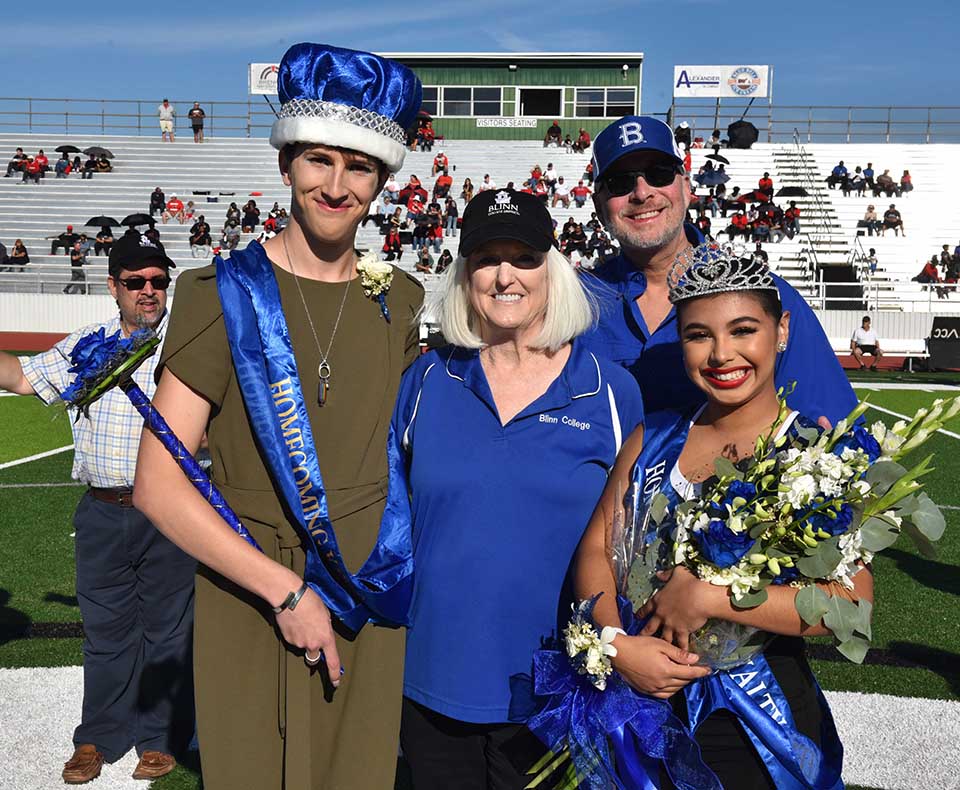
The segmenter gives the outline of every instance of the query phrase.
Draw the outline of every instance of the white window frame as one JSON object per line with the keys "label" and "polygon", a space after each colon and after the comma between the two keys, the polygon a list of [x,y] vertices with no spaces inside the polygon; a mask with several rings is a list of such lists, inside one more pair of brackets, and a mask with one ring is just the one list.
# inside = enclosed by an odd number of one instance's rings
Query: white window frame
{"label": "white window frame", "polygon": [[[608,99],[608,91],[613,90],[631,91],[633,94],[633,112],[636,112],[638,91],[637,86],[578,86],[574,88],[573,112],[575,118],[583,120],[605,118],[617,118],[621,117],[621,112],[614,115],[610,114],[608,108],[612,102]],[[603,115],[599,116],[581,115],[577,114],[577,105],[584,104],[595,107],[600,105],[583,102],[578,101],[577,94],[579,90],[590,91],[603,91]]]}
{"label": "white window frame", "polygon": [[[565,88],[570,86],[542,85],[518,85],[514,86],[516,91],[515,98],[514,117],[533,118],[540,120],[550,119],[563,120],[564,116],[565,98]],[[555,90],[560,91],[560,99],[558,113],[544,116],[521,114],[521,92],[526,89],[535,90]]]}
{"label": "white window frame", "polygon": [[[454,119],[486,118],[505,117],[503,113],[504,102],[504,88],[510,86],[498,85],[428,85],[424,87],[434,88],[438,89],[437,108],[439,112],[431,117],[435,118]],[[447,88],[470,90],[470,113],[466,115],[447,115],[443,113],[445,98],[445,92]],[[475,105],[477,101],[474,97],[474,90],[478,88],[499,90],[500,94],[499,102],[500,112],[496,115],[475,115]],[[480,100],[482,104],[492,100]]]}

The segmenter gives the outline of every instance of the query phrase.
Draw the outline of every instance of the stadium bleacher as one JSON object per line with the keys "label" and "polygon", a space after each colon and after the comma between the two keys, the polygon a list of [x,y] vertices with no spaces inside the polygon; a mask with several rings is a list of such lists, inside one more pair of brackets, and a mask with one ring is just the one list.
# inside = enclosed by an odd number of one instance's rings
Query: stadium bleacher
{"label": "stadium bleacher", "polygon": [[[744,193],[754,189],[763,171],[770,171],[777,189],[787,185],[805,186],[812,194],[796,199],[802,211],[803,232],[792,240],[765,244],[772,268],[794,284],[816,306],[822,307],[814,266],[847,265],[858,253],[856,225],[870,202],[881,212],[894,201],[903,214],[907,236],[861,238],[862,247],[875,247],[881,265],[866,287],[868,295],[881,296],[881,307],[908,312],[960,313],[960,294],[941,301],[910,279],[942,244],[956,245],[960,239],[960,218],[953,209],[953,192],[960,181],[960,151],[945,145],[807,145],[757,144],[750,150],[723,150],[730,160],[728,189],[739,185]],[[100,213],[118,218],[147,209],[149,194],[156,185],[186,201],[192,199],[211,225],[215,244],[230,201],[243,205],[252,192],[265,217],[274,200],[286,206],[289,196],[277,173],[276,153],[264,139],[216,139],[199,146],[186,139],[172,145],[147,137],[79,137],[1,134],[0,157],[20,145],[28,152],[72,142],[82,147],[98,144],[114,152],[114,172],[83,181],[77,176],[57,180],[51,173],[38,186],[21,183],[19,178],[0,179],[0,239],[9,247],[20,237],[30,251],[31,263],[23,273],[0,273],[0,291],[58,294],[69,279],[69,261],[64,255],[50,256],[48,236],[59,234],[69,224],[94,236],[99,228],[83,228],[85,220]],[[539,142],[488,142],[460,140],[439,142],[433,152],[411,152],[398,179],[403,184],[412,172],[431,188],[430,168],[434,154],[442,148],[450,159],[456,196],[465,177],[477,184],[487,172],[500,187],[513,180],[519,186],[534,164],[552,163],[571,185],[581,177],[589,156],[542,148]],[[901,198],[844,197],[839,190],[828,190],[823,180],[840,158],[851,168],[871,162],[878,173],[887,168],[897,177],[906,168],[914,175],[915,191]],[[163,241],[181,271],[207,262],[191,257],[188,241],[189,224],[159,225]],[[92,256],[87,271],[92,293],[104,294],[105,258]],[[581,209],[556,207],[551,211],[561,225],[570,216],[584,223],[590,218],[591,203]],[[379,249],[382,240],[372,222],[359,232],[358,247]],[[704,161],[709,149],[693,150],[693,173]],[[399,265],[412,272],[415,255],[407,254]],[[727,224],[719,215],[713,222],[715,235]],[[418,274],[430,291],[436,277]],[[788,197],[775,200],[785,208]],[[455,251],[455,239],[444,245]]]}

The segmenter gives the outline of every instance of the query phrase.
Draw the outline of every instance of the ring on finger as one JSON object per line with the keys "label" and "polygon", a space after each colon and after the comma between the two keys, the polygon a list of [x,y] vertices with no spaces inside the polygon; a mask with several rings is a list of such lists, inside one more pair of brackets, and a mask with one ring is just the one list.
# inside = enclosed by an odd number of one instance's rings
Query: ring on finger
{"label": "ring on finger", "polygon": [[308,665],[313,666],[319,664],[323,657],[323,651],[319,650],[316,657],[311,657],[309,653],[305,653],[304,658],[305,661]]}

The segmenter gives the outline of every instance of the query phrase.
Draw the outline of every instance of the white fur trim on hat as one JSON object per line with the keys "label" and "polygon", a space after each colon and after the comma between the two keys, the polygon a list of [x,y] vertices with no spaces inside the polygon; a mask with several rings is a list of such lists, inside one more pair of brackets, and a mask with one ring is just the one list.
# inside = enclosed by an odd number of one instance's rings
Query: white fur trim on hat
{"label": "white fur trim on hat", "polygon": [[389,171],[396,172],[402,168],[407,147],[402,144],[370,129],[365,128],[337,119],[323,118],[293,117],[291,118],[279,118],[274,121],[270,138],[271,145],[278,150],[291,143],[315,143],[355,150],[369,155],[383,162]]}

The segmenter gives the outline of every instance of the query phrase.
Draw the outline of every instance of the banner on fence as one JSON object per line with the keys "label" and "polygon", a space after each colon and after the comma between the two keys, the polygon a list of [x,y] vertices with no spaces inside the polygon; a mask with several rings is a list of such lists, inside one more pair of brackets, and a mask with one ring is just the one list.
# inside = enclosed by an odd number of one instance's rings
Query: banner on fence
{"label": "banner on fence", "polygon": [[677,98],[708,97],[765,98],[769,93],[769,66],[749,65],[724,66],[718,65],[681,65],[674,68],[674,79],[673,96]]}
{"label": "banner on fence", "polygon": [[267,63],[249,63],[248,84],[248,93],[254,95],[277,95],[278,91],[277,86],[279,68],[279,64]]}

